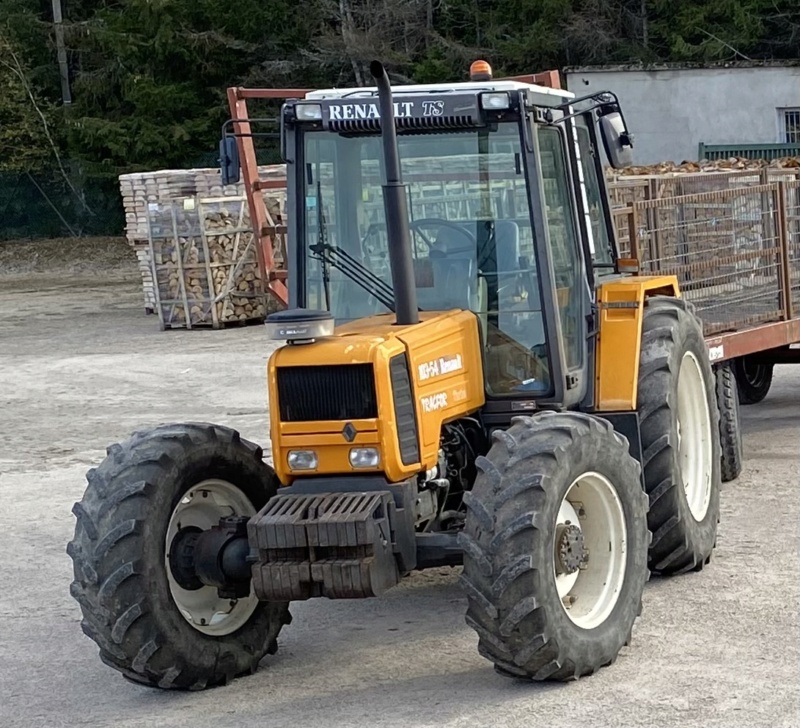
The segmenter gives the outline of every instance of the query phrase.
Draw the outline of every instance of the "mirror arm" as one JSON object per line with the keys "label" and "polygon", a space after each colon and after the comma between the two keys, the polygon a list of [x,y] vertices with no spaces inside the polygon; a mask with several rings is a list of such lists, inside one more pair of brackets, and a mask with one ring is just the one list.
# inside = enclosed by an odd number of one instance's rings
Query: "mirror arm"
{"label": "mirror arm", "polygon": [[616,94],[610,91],[600,92],[572,99],[554,108],[560,111],[565,112],[577,104],[587,101],[593,101],[592,105],[554,120],[550,109],[544,111],[544,118],[547,123],[554,125],[598,109],[605,110],[601,116],[613,112],[618,112],[627,130],[627,126],[622,109]]}
{"label": "mirror arm", "polygon": [[564,110],[573,105],[590,100],[596,102],[595,108],[600,105],[607,104],[609,103],[608,97],[611,97],[613,103],[619,106],[619,101],[617,95],[611,91],[600,91],[570,100],[555,108]]}
{"label": "mirror arm", "polygon": [[235,118],[229,119],[222,125],[221,134],[222,138],[229,136],[246,138],[247,137],[256,138],[260,137],[275,138],[279,137],[280,131],[240,133],[229,130],[232,125],[238,122],[246,123],[252,125],[258,123],[278,125],[280,127],[280,119],[277,117],[266,117],[264,118],[251,118],[244,120]]}

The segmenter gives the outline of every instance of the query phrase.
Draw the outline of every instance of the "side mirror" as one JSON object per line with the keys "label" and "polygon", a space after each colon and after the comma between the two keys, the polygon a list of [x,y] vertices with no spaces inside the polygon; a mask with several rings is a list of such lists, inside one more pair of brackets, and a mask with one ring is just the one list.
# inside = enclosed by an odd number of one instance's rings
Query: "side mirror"
{"label": "side mirror", "polygon": [[633,165],[633,137],[628,131],[621,113],[616,105],[600,109],[598,123],[606,154],[612,167],[617,169]]}
{"label": "side mirror", "polygon": [[240,182],[240,161],[236,136],[226,134],[222,138],[219,145],[219,160],[221,175],[221,181],[223,186],[234,184]]}

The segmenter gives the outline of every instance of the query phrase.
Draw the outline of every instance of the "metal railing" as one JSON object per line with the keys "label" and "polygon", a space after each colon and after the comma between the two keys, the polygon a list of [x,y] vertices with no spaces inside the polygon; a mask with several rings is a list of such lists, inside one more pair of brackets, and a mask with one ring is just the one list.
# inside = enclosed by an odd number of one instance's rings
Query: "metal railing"
{"label": "metal railing", "polygon": [[698,159],[717,160],[733,158],[743,158],[755,160],[770,160],[794,156],[800,156],[800,144],[792,143],[757,144],[735,144],[731,145],[713,144],[708,144],[701,142],[698,149]]}

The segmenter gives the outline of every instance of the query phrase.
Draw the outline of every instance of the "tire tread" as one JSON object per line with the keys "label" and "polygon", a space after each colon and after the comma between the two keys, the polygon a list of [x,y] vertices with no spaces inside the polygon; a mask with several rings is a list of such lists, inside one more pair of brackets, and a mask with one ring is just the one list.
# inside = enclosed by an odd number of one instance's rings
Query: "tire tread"
{"label": "tire tread", "polygon": [[720,417],[721,469],[721,476],[722,482],[730,482],[738,478],[741,473],[743,460],[742,447],[742,435],[739,411],[739,399],[735,375],[730,364],[726,363],[717,367],[715,371],[716,393]]}
{"label": "tire tread", "polygon": [[678,466],[677,445],[672,424],[677,406],[676,385],[679,367],[683,352],[678,350],[679,345],[695,346],[698,359],[706,374],[710,388],[709,403],[714,433],[719,429],[719,412],[714,395],[714,378],[702,332],[702,324],[696,315],[694,306],[683,299],[657,295],[647,300],[643,319],[637,405],[642,443],[645,488],[650,500],[648,520],[652,541],[649,550],[649,569],[663,575],[683,573],[705,560],[713,547],[718,519],[720,470],[718,437],[712,437],[712,451],[714,458],[712,477],[712,498],[706,520],[713,519],[712,534],[701,532],[689,511]]}
{"label": "tire tread", "polygon": [[[190,452],[215,451],[244,464],[273,486],[274,473],[262,460],[263,450],[227,427],[202,423],[170,424],[134,433],[126,442],[109,445],[105,461],[87,472],[87,487],[82,500],[72,507],[76,519],[75,536],[65,548],[73,563],[74,578],[69,591],[82,610],[82,631],[99,646],[101,660],[134,682],[164,689],[199,689],[224,684],[239,675],[255,672],[262,656],[275,645],[280,628],[291,621],[287,604],[260,605],[257,611],[265,632],[253,643],[241,644],[235,638],[220,640],[199,635],[195,655],[154,615],[154,609],[165,608],[162,602],[155,603],[151,578],[144,575],[140,562],[148,548],[145,525],[150,515],[157,484],[165,481]],[[170,608],[182,619],[170,601]]]}
{"label": "tire tread", "polygon": [[[464,552],[464,568],[460,582],[467,596],[468,606],[466,621],[477,633],[479,653],[493,662],[498,673],[517,678],[563,681],[589,674],[612,660],[630,634],[630,627],[626,625],[617,648],[599,655],[593,650],[584,651],[558,634],[552,626],[546,605],[542,604],[542,567],[531,554],[530,542],[543,539],[544,528],[538,516],[551,496],[548,491],[550,480],[570,464],[572,448],[581,439],[592,438],[621,463],[627,478],[641,526],[642,553],[638,560],[641,568],[634,580],[641,578],[633,611],[640,614],[642,589],[648,577],[644,556],[649,536],[646,527],[646,497],[639,488],[640,465],[628,455],[628,444],[606,420],[575,412],[545,413],[515,419],[503,437],[494,437],[495,444],[487,457],[480,459],[478,480],[465,501],[468,511],[467,526],[459,541],[470,545]],[[552,608],[562,609],[560,602]]]}

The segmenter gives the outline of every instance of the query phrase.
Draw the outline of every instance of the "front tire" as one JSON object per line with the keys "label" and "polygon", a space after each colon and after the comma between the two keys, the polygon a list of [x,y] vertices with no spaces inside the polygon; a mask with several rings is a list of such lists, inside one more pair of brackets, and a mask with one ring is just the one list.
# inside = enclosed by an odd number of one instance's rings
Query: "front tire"
{"label": "front tire", "polygon": [[479,473],[472,491],[465,494],[468,515],[460,540],[465,557],[461,582],[468,598],[467,623],[478,633],[480,654],[492,661],[500,674],[538,680],[566,681],[587,675],[613,662],[630,639],[633,625],[641,610],[642,593],[648,577],[646,556],[649,539],[646,514],[647,498],[641,487],[640,466],[629,454],[627,442],[603,420],[579,413],[543,413],[515,419],[508,430],[497,433],[488,455],[477,459]]}
{"label": "front tire", "polygon": [[214,588],[177,579],[187,588],[180,587],[170,569],[169,546],[178,528],[208,528],[225,515],[252,516],[276,493],[278,483],[273,470],[263,461],[261,448],[241,438],[236,431],[213,424],[164,425],[132,436],[127,442],[109,447],[107,456],[100,466],[87,474],[88,485],[82,500],[72,508],[77,520],[74,539],[67,548],[75,570],[70,592],[81,606],[83,632],[98,644],[102,661],[132,680],[151,686],[170,689],[200,689],[222,684],[239,675],[253,673],[264,655],[276,651],[278,631],[289,621],[288,605],[260,603],[252,596],[238,600],[220,600]]}
{"label": "front tire", "polygon": [[721,459],[716,385],[703,335],[702,326],[691,305],[682,299],[655,296],[647,300],[643,321],[638,388],[638,400],[645,486],[650,502],[648,521],[653,538],[649,553],[649,569],[664,575],[702,569],[710,560],[716,541],[721,481]]}

